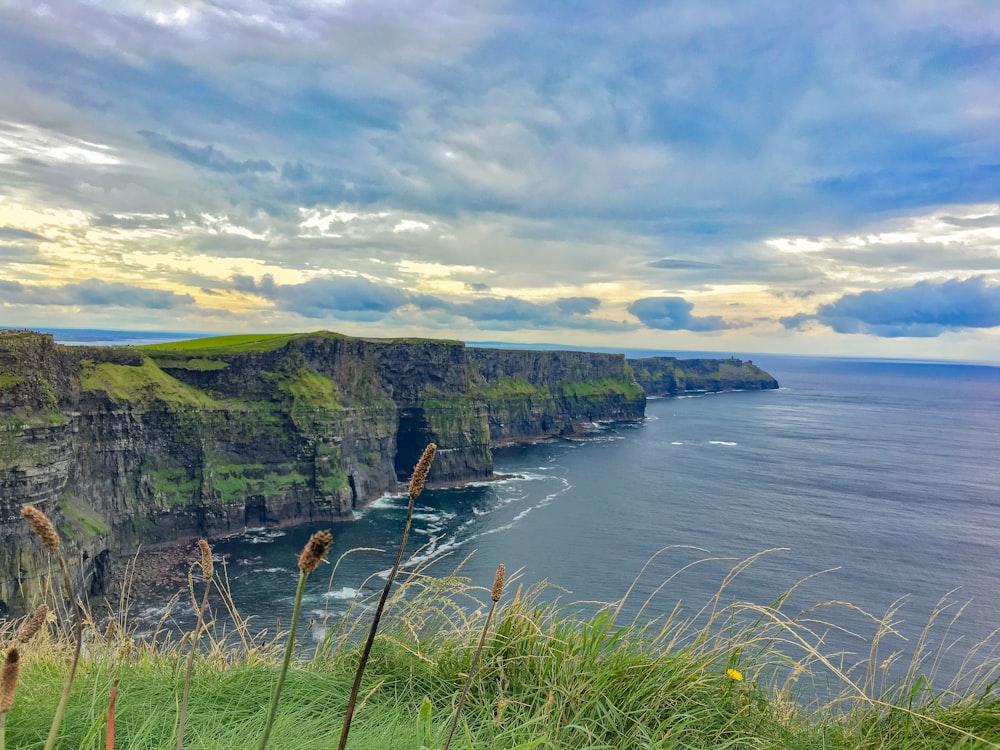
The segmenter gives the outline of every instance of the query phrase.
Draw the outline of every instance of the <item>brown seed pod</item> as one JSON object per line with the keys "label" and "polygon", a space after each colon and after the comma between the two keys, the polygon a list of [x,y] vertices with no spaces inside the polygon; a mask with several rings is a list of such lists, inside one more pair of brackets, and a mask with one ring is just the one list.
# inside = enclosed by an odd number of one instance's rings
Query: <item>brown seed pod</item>
{"label": "brown seed pod", "polygon": [[410,499],[416,499],[421,493],[424,487],[426,479],[431,467],[437,448],[436,444],[430,443],[425,448],[414,470],[409,483],[408,491]]}
{"label": "brown seed pod", "polygon": [[15,695],[17,685],[19,666],[19,653],[16,648],[12,648],[8,653],[2,668],[2,674],[0,674],[0,714],[8,712],[12,707]]}
{"label": "brown seed pod", "polygon": [[332,543],[332,534],[328,531],[318,531],[313,534],[305,546],[298,560],[298,566],[302,572],[308,575],[317,568],[326,555]]}
{"label": "brown seed pod", "polygon": [[505,567],[502,563],[498,565],[491,593],[491,600],[494,602],[498,602],[501,597],[505,579]]}
{"label": "brown seed pod", "polygon": [[36,635],[44,624],[49,610],[45,604],[40,604],[30,618],[22,624],[15,637],[15,641],[22,644],[27,643],[30,639]]}
{"label": "brown seed pod", "polygon": [[21,513],[31,529],[40,539],[45,547],[51,551],[56,552],[60,545],[60,539],[53,525],[45,513],[31,505],[26,505],[21,508]]}
{"label": "brown seed pod", "polygon": [[213,576],[214,570],[212,551],[206,539],[199,539],[198,544],[201,551],[201,558],[200,565],[203,572],[203,576],[206,581],[210,580]]}

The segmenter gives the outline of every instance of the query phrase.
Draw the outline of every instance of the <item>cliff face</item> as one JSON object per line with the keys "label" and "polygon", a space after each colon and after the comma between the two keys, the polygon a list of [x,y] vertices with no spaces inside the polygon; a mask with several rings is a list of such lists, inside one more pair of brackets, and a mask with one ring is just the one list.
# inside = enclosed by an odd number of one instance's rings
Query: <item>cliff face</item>
{"label": "cliff face", "polygon": [[771,375],[749,361],[745,362],[736,358],[722,359],[679,359],[672,357],[653,357],[627,360],[638,382],[649,396],[674,396],[688,392],[713,392],[739,390],[761,390],[778,388],[779,384]]}
{"label": "cliff face", "polygon": [[326,332],[293,336],[230,337],[143,348],[62,347],[45,334],[0,332],[0,612],[30,602],[42,585],[50,561],[20,518],[20,506],[29,502],[46,511],[61,533],[82,590],[100,594],[109,579],[112,558],[137,546],[192,535],[212,535],[268,523],[351,517],[352,510],[405,481],[426,443],[435,441],[439,447],[429,482],[448,482],[488,477],[492,471],[492,445],[573,431],[579,422],[641,418],[646,398],[622,356],[576,352],[537,352],[473,349],[448,341],[354,339]]}

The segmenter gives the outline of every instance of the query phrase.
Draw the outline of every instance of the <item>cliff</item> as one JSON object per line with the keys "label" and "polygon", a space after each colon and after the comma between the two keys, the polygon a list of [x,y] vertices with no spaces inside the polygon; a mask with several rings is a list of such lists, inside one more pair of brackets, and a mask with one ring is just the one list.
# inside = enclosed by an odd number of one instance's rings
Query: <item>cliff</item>
{"label": "cliff", "polygon": [[63,347],[47,335],[24,331],[0,333],[0,613],[31,601],[42,587],[50,560],[19,517],[20,506],[29,502],[44,510],[57,525],[78,576],[78,590],[100,595],[108,582],[113,558],[138,546],[193,535],[215,535],[268,523],[349,518],[352,510],[405,481],[425,444],[436,441],[439,448],[429,482],[449,482],[488,477],[492,472],[492,446],[574,431],[580,422],[641,418],[646,398],[622,355],[475,349],[453,341],[356,339],[328,332],[295,335],[222,337],[146,347]]}
{"label": "cliff", "polygon": [[692,392],[714,392],[740,390],[756,390],[777,389],[780,385],[771,375],[749,361],[743,361],[735,358],[723,359],[678,359],[674,357],[653,357],[627,360],[634,373],[635,378],[649,396],[675,396]]}

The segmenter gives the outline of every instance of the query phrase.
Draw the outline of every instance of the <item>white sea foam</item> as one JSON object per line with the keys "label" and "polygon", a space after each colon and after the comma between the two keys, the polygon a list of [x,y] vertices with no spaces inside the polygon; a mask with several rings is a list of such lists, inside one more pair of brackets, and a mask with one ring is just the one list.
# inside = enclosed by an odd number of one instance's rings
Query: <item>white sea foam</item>
{"label": "white sea foam", "polygon": [[709,444],[714,445],[735,446],[739,444],[736,442],[720,441],[709,441]]}
{"label": "white sea foam", "polygon": [[392,509],[400,506],[400,500],[406,496],[405,493],[385,493],[380,496],[364,507],[354,511],[354,515],[355,519],[363,518],[369,511],[373,510]]}
{"label": "white sea foam", "polygon": [[672,440],[671,445],[684,445],[684,443],[680,441],[673,441]]}
{"label": "white sea foam", "polygon": [[328,591],[324,596],[329,599],[346,600],[354,599],[358,593],[357,589],[345,586],[338,590],[334,591]]}

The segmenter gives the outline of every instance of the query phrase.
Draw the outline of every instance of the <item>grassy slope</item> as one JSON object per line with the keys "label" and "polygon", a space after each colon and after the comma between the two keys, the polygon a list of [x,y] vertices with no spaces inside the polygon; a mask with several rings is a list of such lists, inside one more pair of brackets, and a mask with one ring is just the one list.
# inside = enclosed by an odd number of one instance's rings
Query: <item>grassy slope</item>
{"label": "grassy slope", "polygon": [[[724,748],[935,749],[1000,747],[1000,701],[985,687],[998,676],[996,658],[978,683],[960,694],[927,690],[918,664],[902,683],[890,688],[844,683],[844,693],[829,702],[803,709],[773,680],[790,669],[773,653],[815,625],[815,610],[805,621],[778,608],[749,606],[757,621],[737,628],[728,624],[745,619],[717,597],[708,603],[709,623],[697,626],[674,618],[640,630],[615,621],[613,606],[583,619],[549,605],[539,605],[533,592],[506,595],[480,658],[453,747],[505,750],[535,741],[550,749]],[[418,574],[392,600],[369,665],[348,747],[358,750],[417,749],[417,711],[426,697],[431,708],[430,747],[441,748],[483,619],[482,609],[469,616],[469,602],[485,595],[455,575],[425,578]],[[117,718],[118,750],[173,748],[184,650],[172,645],[134,645],[122,636],[107,644],[97,635],[74,688],[60,748],[102,748],[107,697],[113,680],[120,679]],[[277,640],[256,642],[246,633],[246,643],[227,650],[216,643],[197,661],[185,748],[253,748],[264,720],[279,658]],[[357,636],[367,628],[368,609],[359,606],[314,654],[304,655],[289,673],[270,747],[288,750],[335,746],[357,657]],[[67,646],[65,640],[47,638],[26,647],[17,699],[7,721],[9,748],[40,748],[61,689]],[[796,661],[805,674],[838,674],[812,643]],[[746,678],[738,682],[726,675],[727,668],[738,668]],[[303,632],[299,639],[311,649],[315,641]],[[223,608],[216,591],[212,606]],[[12,626],[0,638],[6,646]]]}

